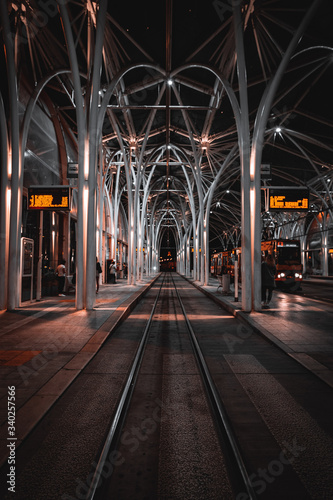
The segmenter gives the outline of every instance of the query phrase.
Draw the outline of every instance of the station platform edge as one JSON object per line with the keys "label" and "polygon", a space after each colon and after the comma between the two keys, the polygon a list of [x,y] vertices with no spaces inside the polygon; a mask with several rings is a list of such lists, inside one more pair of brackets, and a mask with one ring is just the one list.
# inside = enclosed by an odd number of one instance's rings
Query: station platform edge
{"label": "station platform edge", "polygon": [[[16,415],[17,445],[18,447],[94,356],[117,326],[128,316],[159,276],[146,278],[135,286],[126,284],[123,279],[116,285],[101,285],[96,306],[93,311],[76,311],[71,297],[60,298],[54,297],[24,306],[13,312],[1,312],[0,343],[0,362],[3,382],[0,389],[2,402],[7,396],[8,386],[17,385],[17,411]],[[315,359],[301,346],[288,342],[289,339],[277,334],[277,323],[281,319],[266,311],[245,314],[241,309],[241,302],[235,302],[232,294],[223,295],[217,291],[218,282],[212,278],[206,287],[186,277],[194,286],[242,322],[248,328],[262,335],[333,388],[333,371]],[[4,445],[7,438],[7,422],[4,414],[1,414],[0,441]],[[7,457],[6,446],[1,446],[0,465],[4,463]],[[333,342],[327,346],[328,352],[333,352]],[[283,321],[288,324],[288,316]],[[44,328],[47,323],[47,334]],[[321,345],[326,341],[323,337]],[[51,349],[52,355],[47,355]]]}

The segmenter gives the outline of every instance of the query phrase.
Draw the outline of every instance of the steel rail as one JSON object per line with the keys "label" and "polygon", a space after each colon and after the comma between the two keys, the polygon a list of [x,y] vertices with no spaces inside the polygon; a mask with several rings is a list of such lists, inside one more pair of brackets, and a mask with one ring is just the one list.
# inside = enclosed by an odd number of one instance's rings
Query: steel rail
{"label": "steel rail", "polygon": [[124,388],[107,436],[94,473],[91,482],[89,490],[86,497],[86,500],[95,500],[97,489],[100,485],[102,472],[116,435],[121,421],[128,406],[130,398],[134,388],[137,376],[143,357],[149,334],[149,330],[156,307],[165,280],[164,276],[161,285],[153,305],[151,313],[146,325],[138,348],[126,383]]}
{"label": "steel rail", "polygon": [[171,277],[176,293],[178,299],[189,331],[193,349],[196,357],[198,366],[205,383],[208,393],[211,402],[220,427],[223,429],[226,435],[240,474],[249,500],[256,500],[257,497],[252,486],[251,482],[238,445],[237,440],[231,425],[224,406],[221,400],[213,380],[211,376],[202,352],[195,335],[181,298],[172,276]]}
{"label": "steel rail", "polygon": [[[192,345],[197,364],[208,393],[209,400],[211,404],[218,422],[218,427],[223,430],[225,434],[240,476],[249,500],[256,500],[256,496],[249,477],[232,428],[225,409],[216,388],[188,317],[183,303],[171,273],[170,274],[171,280],[184,317],[189,332]],[[149,331],[156,308],[167,273],[165,273],[146,325],[127,380],[114,416],[90,484],[90,488],[86,496],[86,500],[97,500],[99,493],[97,490],[101,484],[102,471],[112,447],[115,443],[119,429],[128,409],[144,354],[149,335]]]}

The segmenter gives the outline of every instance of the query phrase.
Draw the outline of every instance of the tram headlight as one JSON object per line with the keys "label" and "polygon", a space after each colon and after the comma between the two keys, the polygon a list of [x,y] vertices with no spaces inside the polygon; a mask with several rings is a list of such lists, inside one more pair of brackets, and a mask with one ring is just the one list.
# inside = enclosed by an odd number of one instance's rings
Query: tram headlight
{"label": "tram headlight", "polygon": [[295,273],[295,278],[299,278],[300,277],[299,273]]}
{"label": "tram headlight", "polygon": [[278,274],[278,278],[284,278],[285,277],[285,273],[282,272]]}

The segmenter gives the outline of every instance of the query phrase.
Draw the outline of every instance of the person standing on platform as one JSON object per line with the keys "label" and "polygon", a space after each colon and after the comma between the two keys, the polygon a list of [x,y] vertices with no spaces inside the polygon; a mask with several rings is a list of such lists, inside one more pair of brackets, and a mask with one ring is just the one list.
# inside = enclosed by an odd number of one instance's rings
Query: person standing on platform
{"label": "person standing on platform", "polygon": [[65,265],[66,261],[65,260],[61,260],[61,263],[57,266],[56,270],[56,274],[58,283],[58,296],[65,296],[63,293],[64,286],[65,284],[66,270]]}
{"label": "person standing on platform", "polygon": [[266,258],[262,263],[261,267],[262,283],[262,306],[267,309],[272,298],[273,289],[276,287],[275,282],[275,275],[276,269],[275,262],[273,256],[269,254]]}
{"label": "person standing on platform", "polygon": [[100,278],[99,277],[102,272],[102,269],[97,257],[96,258],[96,293],[100,292],[99,291],[99,282]]}
{"label": "person standing on platform", "polygon": [[110,266],[109,266],[111,281],[112,284],[115,284],[116,282],[116,267],[115,262],[116,261],[112,260]]}

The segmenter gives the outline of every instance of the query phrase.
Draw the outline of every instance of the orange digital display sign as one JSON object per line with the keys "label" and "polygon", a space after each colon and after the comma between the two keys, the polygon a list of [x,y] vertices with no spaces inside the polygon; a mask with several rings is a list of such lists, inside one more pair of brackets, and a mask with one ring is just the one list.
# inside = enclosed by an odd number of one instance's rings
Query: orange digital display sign
{"label": "orange digital display sign", "polygon": [[46,187],[42,187],[32,187],[28,189],[28,208],[31,210],[49,210],[56,211],[60,210],[65,211],[70,211],[70,194],[69,187],[57,186]]}
{"label": "orange digital display sign", "polygon": [[309,193],[307,189],[273,189],[269,188],[269,210],[290,211],[304,211],[309,209]]}

